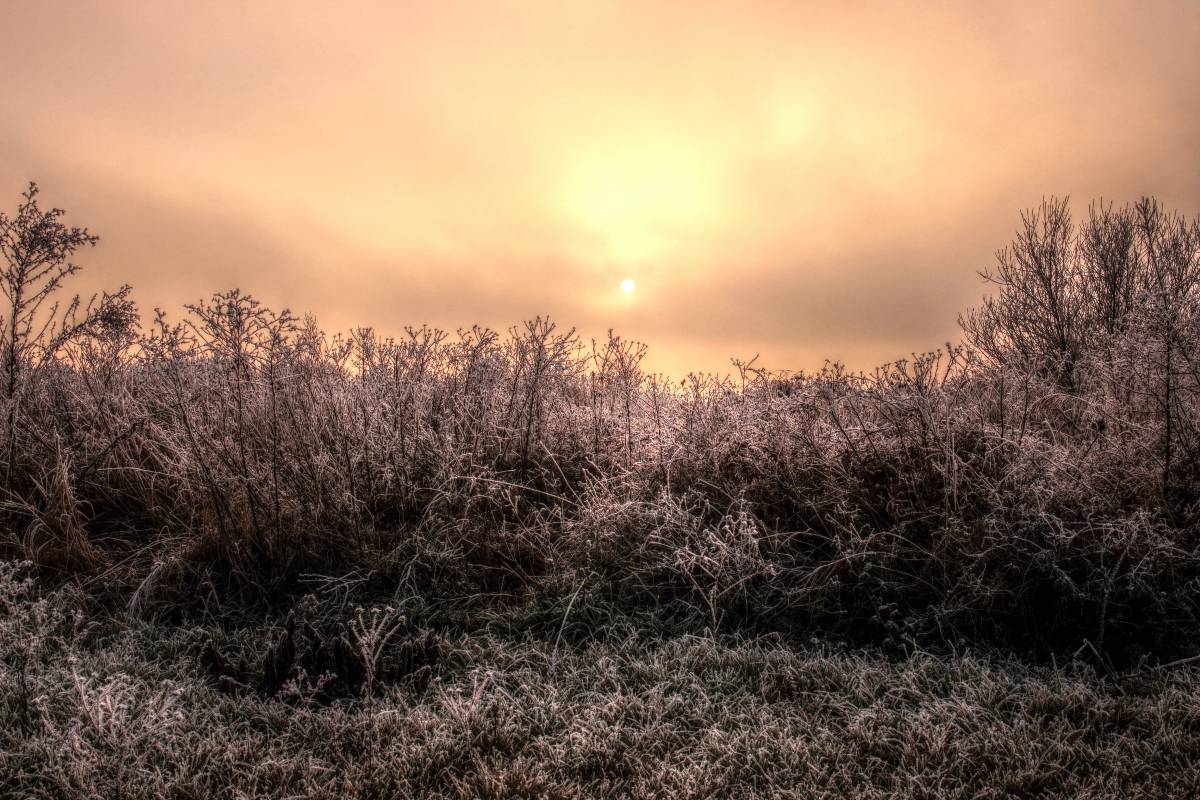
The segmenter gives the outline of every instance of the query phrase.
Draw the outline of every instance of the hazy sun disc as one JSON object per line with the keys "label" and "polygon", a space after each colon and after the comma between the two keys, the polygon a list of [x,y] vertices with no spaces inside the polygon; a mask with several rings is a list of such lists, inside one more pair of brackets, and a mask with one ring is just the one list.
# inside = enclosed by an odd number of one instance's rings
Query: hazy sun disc
{"label": "hazy sun disc", "polygon": [[634,280],[630,278],[627,278],[621,281],[620,286],[621,291],[628,294],[634,292],[636,288],[636,284]]}

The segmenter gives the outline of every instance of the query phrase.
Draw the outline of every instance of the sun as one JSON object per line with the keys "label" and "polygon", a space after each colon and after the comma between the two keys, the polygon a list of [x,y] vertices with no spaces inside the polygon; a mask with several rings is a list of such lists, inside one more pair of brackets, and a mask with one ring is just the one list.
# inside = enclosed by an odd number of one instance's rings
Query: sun
{"label": "sun", "polygon": [[636,282],[631,278],[626,278],[620,282],[620,288],[622,292],[628,294],[633,293],[636,289]]}

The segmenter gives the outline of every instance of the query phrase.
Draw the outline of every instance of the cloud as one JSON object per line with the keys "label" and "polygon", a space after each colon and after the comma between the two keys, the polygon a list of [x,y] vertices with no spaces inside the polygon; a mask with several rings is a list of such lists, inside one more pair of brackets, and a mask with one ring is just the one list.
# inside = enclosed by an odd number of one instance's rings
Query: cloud
{"label": "cloud", "polygon": [[[763,2],[747,4],[642,2],[538,3],[505,8],[463,3],[186,5],[18,3],[9,11],[0,39],[8,113],[0,119],[0,188],[12,203],[28,177],[43,182],[47,198],[105,237],[90,259],[96,283],[132,282],[143,306],[178,304],[236,283],[275,304],[315,311],[330,329],[365,323],[393,331],[408,323],[504,326],[545,312],[594,336],[611,327],[650,342],[653,365],[675,372],[723,368],[729,356],[759,353],[772,366],[812,368],[831,356],[861,367],[936,345],[955,334],[955,315],[982,291],[975,274],[1008,239],[1021,209],[1052,193],[1127,201],[1150,192],[1188,214],[1200,211],[1200,62],[1192,53],[1200,32],[1200,7],[1175,3],[957,4],[916,7]],[[626,275],[638,280],[639,292],[623,298],[615,287]]]}

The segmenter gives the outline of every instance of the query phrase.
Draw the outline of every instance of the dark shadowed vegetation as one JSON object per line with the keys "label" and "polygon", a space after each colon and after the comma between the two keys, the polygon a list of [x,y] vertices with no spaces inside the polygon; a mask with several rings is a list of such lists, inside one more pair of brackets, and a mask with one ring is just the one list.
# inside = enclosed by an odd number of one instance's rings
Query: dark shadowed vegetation
{"label": "dark shadowed vegetation", "polygon": [[75,255],[97,239],[40,208],[32,186],[13,215],[0,216],[4,274],[1,552],[38,576],[41,595],[13,564],[4,573],[3,773],[17,794],[122,796],[208,796],[230,782],[246,795],[379,796],[759,796],[806,785],[814,797],[1178,793],[1197,780],[1197,688],[1187,669],[1200,646],[1200,225],[1146,200],[1124,208],[1094,204],[1080,222],[1055,199],[1024,215],[1016,237],[984,275],[992,292],[961,318],[964,341],[860,374],[833,363],[813,374],[777,373],[735,360],[733,375],[671,379],[642,370],[645,347],[614,334],[594,342],[541,317],[506,331],[411,328],[393,339],[365,327],[337,335],[231,290],[140,327],[128,286],[88,301],[69,297]]}

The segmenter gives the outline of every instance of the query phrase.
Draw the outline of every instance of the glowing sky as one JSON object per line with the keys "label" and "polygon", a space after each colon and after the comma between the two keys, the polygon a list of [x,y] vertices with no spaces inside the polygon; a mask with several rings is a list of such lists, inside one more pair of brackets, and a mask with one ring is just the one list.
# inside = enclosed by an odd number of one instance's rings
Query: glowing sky
{"label": "glowing sky", "polygon": [[0,202],[11,210],[25,181],[40,181],[45,199],[103,236],[101,247],[85,256],[86,288],[130,282],[142,307],[168,309],[235,284],[274,305],[315,312],[327,331],[369,322],[388,332],[422,321],[451,329],[477,322],[503,328],[538,312],[597,336],[610,327],[651,344],[652,367],[672,371],[728,369],[728,357],[760,355],[770,367],[811,368],[834,356],[860,367],[938,345],[956,333],[955,316],[983,291],[975,273],[1012,234],[1019,210],[1050,194],[1130,200],[1149,192],[1189,215],[1200,209],[1200,3],[993,3],[611,2],[61,2],[0,0]]}

